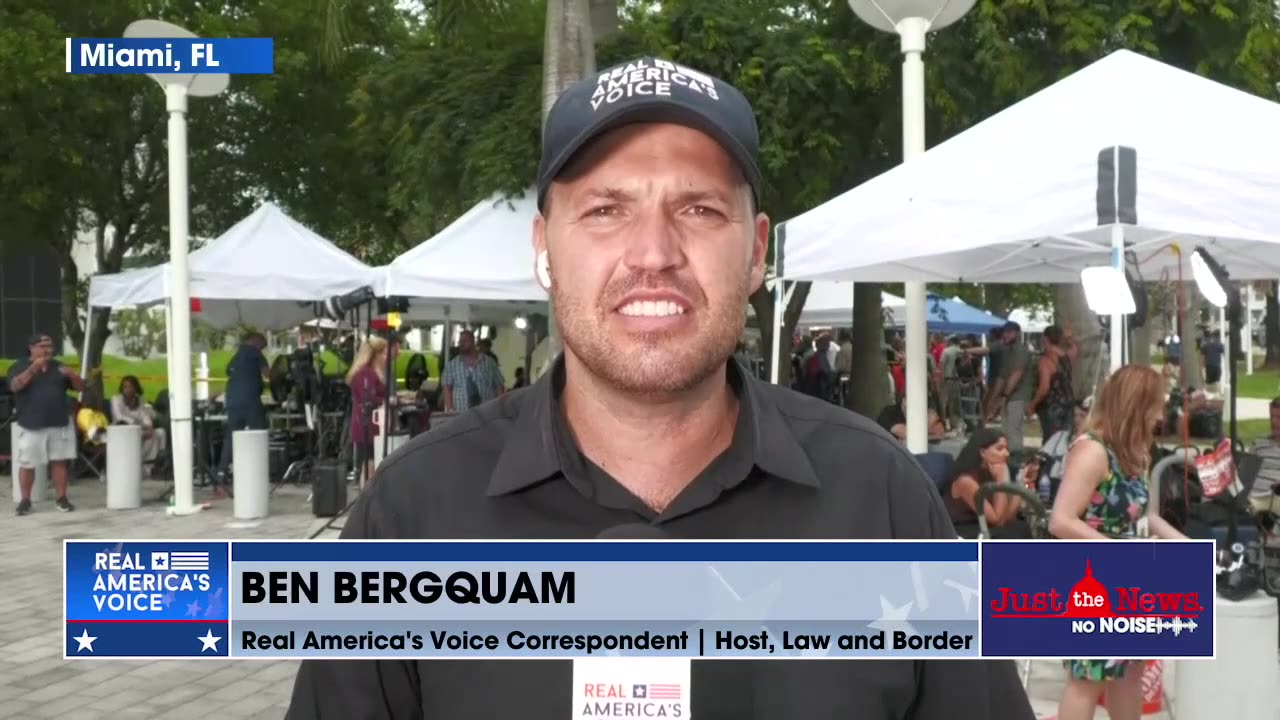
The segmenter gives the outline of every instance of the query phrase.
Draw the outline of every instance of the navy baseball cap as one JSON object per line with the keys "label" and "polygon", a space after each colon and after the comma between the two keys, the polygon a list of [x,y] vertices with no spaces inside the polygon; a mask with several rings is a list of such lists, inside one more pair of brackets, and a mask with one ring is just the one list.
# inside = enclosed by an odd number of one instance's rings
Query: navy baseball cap
{"label": "navy baseball cap", "polygon": [[642,57],[606,69],[576,83],[563,92],[549,111],[543,132],[542,153],[537,177],[538,203],[541,209],[550,185],[579,151],[603,133],[626,125],[640,123],[674,123],[700,131],[715,139],[738,164],[759,206],[761,177],[757,159],[759,152],[759,134],[754,112],[747,98],[736,88],[722,80],[670,61],[652,57]]}
{"label": "navy baseball cap", "polygon": [[34,346],[46,341],[51,341],[51,337],[47,334],[43,333],[33,333],[28,340],[28,347]]}

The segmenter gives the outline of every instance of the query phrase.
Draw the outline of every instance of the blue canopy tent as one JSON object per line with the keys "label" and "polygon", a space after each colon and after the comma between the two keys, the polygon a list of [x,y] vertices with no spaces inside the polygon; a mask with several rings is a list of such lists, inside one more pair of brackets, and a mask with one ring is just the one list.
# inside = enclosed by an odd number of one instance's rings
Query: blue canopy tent
{"label": "blue canopy tent", "polygon": [[[984,311],[957,300],[952,300],[930,292],[927,296],[927,323],[929,331],[945,333],[967,333],[984,334],[1005,324],[1006,320],[992,315]],[[905,307],[892,308],[893,322],[894,327],[903,327],[905,319]]]}

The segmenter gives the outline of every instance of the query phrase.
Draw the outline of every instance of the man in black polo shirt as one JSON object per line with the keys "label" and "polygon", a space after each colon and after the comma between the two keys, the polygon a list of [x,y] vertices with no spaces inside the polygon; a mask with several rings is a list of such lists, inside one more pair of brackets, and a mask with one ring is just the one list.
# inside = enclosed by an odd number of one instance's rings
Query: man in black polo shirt
{"label": "man in black polo shirt", "polygon": [[[644,58],[587,79],[563,93],[548,117],[538,181],[540,214],[534,222],[535,274],[551,295],[566,349],[552,371],[532,386],[489,402],[412,441],[386,461],[344,527],[347,538],[593,538],[610,527],[648,522],[674,538],[956,538],[938,495],[913,458],[882,429],[842,408],[753,378],[729,360],[744,327],[747,296],[762,283],[770,221],[759,212],[758,136],[753,112],[741,92],[721,81],[659,59]],[[925,662],[893,661],[694,661],[690,711],[697,720],[766,720],[800,718],[1033,720],[1034,716],[1012,664],[977,661]],[[573,715],[570,661],[309,661],[301,664],[289,718],[508,718],[565,720]]]}
{"label": "man in black polo shirt", "polygon": [[76,458],[77,441],[72,419],[68,388],[84,391],[84,382],[75,372],[54,358],[52,340],[47,334],[35,334],[28,340],[29,356],[17,361],[8,369],[7,382],[16,402],[14,464],[18,469],[21,498],[15,511],[20,516],[29,514],[32,508],[30,497],[34,484],[34,473],[37,466],[46,465],[57,496],[56,507],[65,513],[75,509],[67,498],[69,479],[68,463]]}
{"label": "man in black polo shirt", "polygon": [[255,332],[247,334],[226,368],[227,382],[224,398],[226,417],[225,433],[220,462],[219,480],[224,486],[227,482],[226,476],[232,460],[232,440],[234,432],[247,429],[268,429],[268,423],[262,400],[264,379],[269,372],[269,366],[262,351],[266,344],[265,336]]}

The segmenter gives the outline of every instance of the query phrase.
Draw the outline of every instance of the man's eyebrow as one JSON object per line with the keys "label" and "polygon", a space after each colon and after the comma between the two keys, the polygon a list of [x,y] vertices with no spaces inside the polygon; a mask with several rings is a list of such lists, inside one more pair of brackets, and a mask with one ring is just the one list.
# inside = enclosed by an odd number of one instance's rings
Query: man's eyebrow
{"label": "man's eyebrow", "polygon": [[634,200],[634,195],[618,187],[606,186],[602,187],[588,188],[582,191],[579,199],[586,200],[605,200],[618,203],[628,202]]}

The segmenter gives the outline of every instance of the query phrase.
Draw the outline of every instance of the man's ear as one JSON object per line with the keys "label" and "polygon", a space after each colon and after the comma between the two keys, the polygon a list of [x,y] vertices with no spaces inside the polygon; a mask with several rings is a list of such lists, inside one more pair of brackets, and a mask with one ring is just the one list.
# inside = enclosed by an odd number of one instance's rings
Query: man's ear
{"label": "man's ear", "polygon": [[534,275],[544,290],[550,290],[552,283],[550,271],[549,256],[546,241],[546,219],[541,213],[537,213],[534,219],[532,240],[535,259]]}
{"label": "man's ear", "polygon": [[769,217],[763,213],[758,213],[754,219],[751,256],[750,292],[754,293],[763,284],[766,270],[771,223]]}

